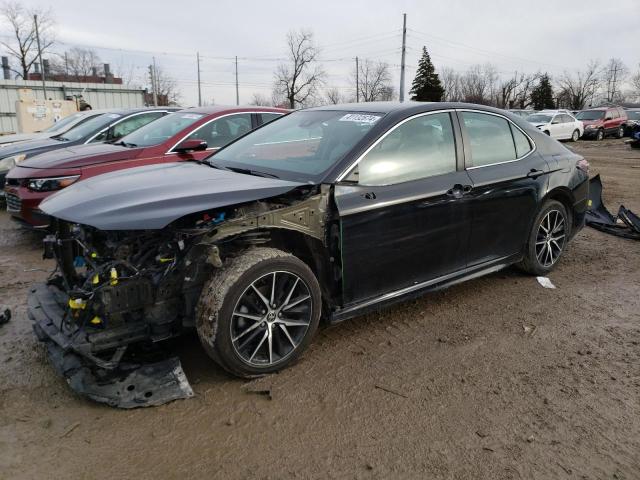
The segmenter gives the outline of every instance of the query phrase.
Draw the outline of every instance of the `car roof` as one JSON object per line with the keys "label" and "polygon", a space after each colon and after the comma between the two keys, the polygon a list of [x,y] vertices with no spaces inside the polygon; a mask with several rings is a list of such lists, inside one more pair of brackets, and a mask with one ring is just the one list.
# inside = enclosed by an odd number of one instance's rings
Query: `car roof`
{"label": "car roof", "polygon": [[478,104],[459,102],[422,102],[408,101],[404,102],[392,101],[387,102],[373,102],[351,103],[321,106],[306,109],[303,111],[345,111],[375,113],[393,113],[405,111],[425,112],[432,111],[452,109],[466,109],[481,110],[494,113],[504,114],[505,110]]}
{"label": "car roof", "polygon": [[275,107],[249,106],[242,106],[216,105],[211,106],[199,107],[193,107],[177,110],[182,113],[194,113],[207,114],[207,115],[224,112],[240,112],[242,111],[257,112],[261,111],[283,113],[290,112],[287,109]]}

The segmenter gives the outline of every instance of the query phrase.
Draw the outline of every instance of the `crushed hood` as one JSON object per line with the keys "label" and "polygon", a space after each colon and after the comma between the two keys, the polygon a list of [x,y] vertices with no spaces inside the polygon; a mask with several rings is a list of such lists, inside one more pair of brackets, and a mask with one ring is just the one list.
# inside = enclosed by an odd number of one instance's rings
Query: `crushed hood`
{"label": "crushed hood", "polygon": [[304,184],[276,179],[248,175],[222,170],[191,162],[182,162],[147,166],[122,170],[90,178],[60,191],[46,199],[40,206],[45,213],[70,222],[88,225],[104,230],[138,230],[161,229],[173,221],[192,213],[280,195]]}
{"label": "crushed hood", "polygon": [[97,144],[78,145],[45,152],[26,159],[20,165],[27,168],[37,168],[41,169],[48,168],[62,169],[67,168],[76,168],[108,161],[115,161],[135,158],[143,148],[128,148],[121,145],[117,145],[102,143],[95,143]]}

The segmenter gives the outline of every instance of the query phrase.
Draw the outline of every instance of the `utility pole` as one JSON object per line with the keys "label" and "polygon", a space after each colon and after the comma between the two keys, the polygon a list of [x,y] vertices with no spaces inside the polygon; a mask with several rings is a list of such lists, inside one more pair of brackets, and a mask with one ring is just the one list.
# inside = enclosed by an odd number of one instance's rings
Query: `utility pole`
{"label": "utility pole", "polygon": [[614,67],[609,71],[611,75],[609,79],[608,86],[608,91],[607,98],[608,102],[613,102],[615,95],[616,86],[617,80],[617,73],[619,69],[618,65],[614,63]]}
{"label": "utility pole", "polygon": [[406,44],[406,20],[407,16],[405,12],[403,15],[403,33],[402,42],[401,65],[400,85],[399,94],[399,98],[400,102],[404,102],[405,84],[405,66]]}
{"label": "utility pole", "polygon": [[355,57],[356,71],[356,103],[359,103],[359,60],[357,56]]}
{"label": "utility pole", "polygon": [[153,92],[154,106],[158,106],[157,87],[158,83],[157,74],[157,69],[156,65],[155,56],[151,58],[153,58],[152,72],[151,81],[152,79]]}
{"label": "utility pole", "polygon": [[235,56],[235,78],[236,98],[236,105],[239,105],[239,94],[238,75],[238,58],[239,57]]}
{"label": "utility pole", "polygon": [[37,15],[34,15],[34,21],[36,36],[38,52],[39,61],[41,66],[41,75],[44,98],[47,101],[47,95],[45,78],[44,63],[43,65],[41,45],[38,26]]}
{"label": "utility pole", "polygon": [[197,52],[197,78],[198,98],[198,107],[202,106],[201,89],[201,80],[200,63],[200,59],[199,52]]}
{"label": "utility pole", "polygon": [[65,61],[65,77],[68,77],[69,73],[68,62],[68,58],[66,50],[64,55]]}

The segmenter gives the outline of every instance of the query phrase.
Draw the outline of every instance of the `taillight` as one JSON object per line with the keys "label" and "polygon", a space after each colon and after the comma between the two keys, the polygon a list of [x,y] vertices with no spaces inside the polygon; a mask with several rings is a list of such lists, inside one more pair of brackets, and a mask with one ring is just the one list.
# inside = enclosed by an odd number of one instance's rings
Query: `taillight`
{"label": "taillight", "polygon": [[589,163],[586,159],[582,158],[576,163],[576,167],[582,171],[588,174],[589,170]]}

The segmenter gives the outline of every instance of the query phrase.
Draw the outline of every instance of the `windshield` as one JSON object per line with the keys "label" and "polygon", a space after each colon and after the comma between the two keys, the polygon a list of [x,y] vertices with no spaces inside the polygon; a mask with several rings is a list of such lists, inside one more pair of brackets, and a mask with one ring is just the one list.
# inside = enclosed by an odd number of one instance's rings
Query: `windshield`
{"label": "windshield", "polygon": [[159,144],[172,137],[179,132],[193,124],[204,117],[204,114],[178,112],[166,115],[162,118],[148,124],[126,136],[121,139],[124,144],[141,147],[154,146]]}
{"label": "windshield", "polygon": [[61,132],[77,121],[81,118],[85,116],[84,114],[80,113],[76,113],[61,119],[46,129],[42,130],[42,132],[51,133],[57,132],[55,133]]}
{"label": "windshield", "polygon": [[603,118],[605,113],[604,111],[591,110],[585,110],[587,111],[582,111],[577,114],[576,118],[579,120],[596,120],[601,119]]}
{"label": "windshield", "polygon": [[627,115],[629,120],[640,120],[640,111],[626,111]]}
{"label": "windshield", "polygon": [[80,140],[99,132],[102,129],[107,126],[112,122],[122,117],[123,115],[111,113],[112,114],[101,114],[72,128],[66,132],[54,138],[64,141],[75,141]]}
{"label": "windshield", "polygon": [[223,149],[208,160],[215,166],[244,169],[265,173],[289,180],[302,181],[314,181],[330,168],[356,145],[384,114],[378,113],[367,113],[319,110],[295,112],[270,123]]}
{"label": "windshield", "polygon": [[526,120],[531,123],[548,123],[551,121],[552,117],[551,115],[537,114],[532,114],[527,117]]}

